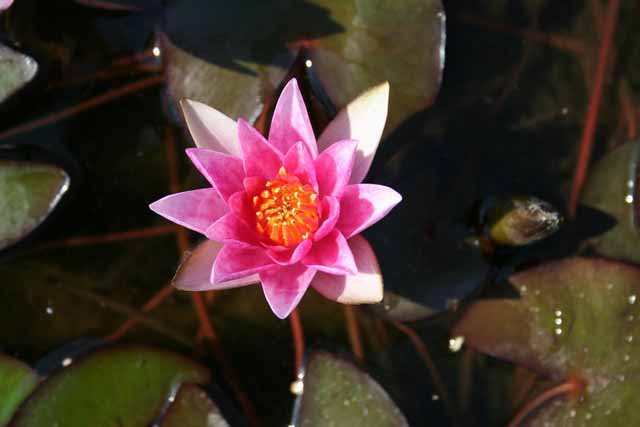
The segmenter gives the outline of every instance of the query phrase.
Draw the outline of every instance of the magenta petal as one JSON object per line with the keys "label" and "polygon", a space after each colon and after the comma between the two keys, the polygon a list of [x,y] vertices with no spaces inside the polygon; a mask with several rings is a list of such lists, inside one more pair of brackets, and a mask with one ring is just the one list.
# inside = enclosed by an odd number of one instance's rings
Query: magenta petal
{"label": "magenta petal", "polygon": [[273,115],[270,127],[269,138],[270,143],[283,153],[287,153],[293,145],[298,142],[303,142],[314,159],[317,155],[318,151],[315,137],[303,98],[299,90],[296,79],[291,79],[284,88],[277,102]]}
{"label": "magenta petal", "polygon": [[318,186],[314,163],[307,149],[300,141],[292,146],[290,150],[286,153],[283,164],[286,170],[289,175],[294,175],[301,179],[302,182],[311,185],[317,192]]}
{"label": "magenta petal", "polygon": [[210,225],[224,215],[227,211],[226,203],[220,197],[214,188],[207,188],[205,189],[195,190],[178,193],[167,196],[149,205],[151,210],[171,221],[190,229],[204,234]]}
{"label": "magenta petal", "polygon": [[243,184],[246,194],[250,197],[256,195],[265,189],[266,180],[263,178],[255,176],[244,178]]}
{"label": "magenta petal", "polygon": [[340,303],[355,304],[376,303],[382,301],[383,295],[383,284],[382,277],[375,253],[367,241],[361,236],[355,236],[347,241],[355,258],[358,273],[354,275],[334,275],[318,272],[311,283],[314,289],[327,298]]}
{"label": "magenta petal", "polygon": [[239,219],[245,222],[248,227],[255,226],[255,213],[248,198],[246,193],[244,191],[240,191],[230,196],[227,202],[230,211],[236,215]]}
{"label": "magenta petal", "polygon": [[355,158],[355,153],[358,143],[352,140],[343,140],[333,144],[320,154],[315,161],[316,172],[318,179],[320,194],[333,196],[339,198],[344,190],[349,181]]}
{"label": "magenta petal", "polygon": [[262,282],[262,287],[268,303],[275,315],[281,319],[286,318],[297,305],[307,289],[316,272],[314,269],[306,267],[299,263],[289,266],[280,266],[262,271],[259,275]]}
{"label": "magenta petal", "polygon": [[270,258],[276,263],[280,265],[287,265],[294,264],[298,262],[308,254],[313,244],[310,240],[304,240],[293,249],[289,249],[283,250],[276,248],[267,251]]}
{"label": "magenta petal", "polygon": [[183,99],[180,103],[188,128],[197,147],[210,149],[221,152],[228,153],[236,156],[240,156],[240,149],[238,141],[237,129],[237,125],[235,121],[217,110],[205,104],[187,99]]}
{"label": "magenta petal", "polygon": [[340,210],[340,202],[335,197],[327,196],[322,199],[322,214],[323,216],[321,225],[316,231],[313,237],[314,242],[322,239],[330,232],[334,229],[339,218]]}
{"label": "magenta petal", "polygon": [[13,1],[14,0],[0,0],[0,11],[6,9],[7,9],[12,5]]}
{"label": "magenta petal", "polygon": [[311,267],[325,273],[341,275],[357,273],[354,257],[345,238],[338,230],[335,229],[322,240],[314,244],[310,252],[302,261],[306,266]]}
{"label": "magenta petal", "polygon": [[213,267],[211,282],[215,284],[219,283],[243,278],[260,272],[268,268],[273,265],[273,261],[264,253],[264,249],[260,249],[240,247],[232,245],[224,245],[218,254]]}
{"label": "magenta petal", "polygon": [[282,165],[282,160],[277,150],[259,133],[243,119],[238,119],[238,136],[243,159],[245,172],[246,176],[258,176],[267,179],[273,179]]}
{"label": "magenta petal", "polygon": [[200,172],[216,189],[224,200],[228,199],[230,195],[243,189],[243,180],[245,177],[242,159],[233,156],[206,149],[191,148],[186,150],[187,154],[193,163]]}
{"label": "magenta petal", "polygon": [[229,213],[218,220],[209,227],[206,231],[206,236],[210,239],[215,241],[239,245],[250,246],[258,246],[259,242],[256,237],[256,233],[249,228],[244,221],[240,220],[234,213]]}
{"label": "magenta petal", "polygon": [[340,217],[336,226],[344,235],[348,239],[364,230],[381,219],[388,214],[390,210],[402,200],[402,196],[394,190],[385,186],[373,184],[356,184],[346,186],[340,202]]}
{"label": "magenta petal", "polygon": [[260,282],[257,274],[230,281],[213,284],[211,282],[211,275],[214,262],[223,244],[209,240],[205,240],[192,251],[186,253],[172,281],[173,286],[181,290],[194,291],[219,290],[233,288]]}

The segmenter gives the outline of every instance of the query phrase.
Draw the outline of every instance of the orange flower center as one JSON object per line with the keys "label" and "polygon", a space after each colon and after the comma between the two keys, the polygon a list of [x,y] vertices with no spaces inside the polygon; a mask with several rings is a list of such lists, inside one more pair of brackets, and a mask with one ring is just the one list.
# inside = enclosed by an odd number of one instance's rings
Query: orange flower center
{"label": "orange flower center", "polygon": [[281,167],[277,178],[266,182],[265,187],[259,194],[253,197],[252,202],[256,217],[256,227],[259,234],[276,244],[291,247],[312,236],[319,226],[318,196],[310,185],[301,183],[296,176],[288,175],[284,167]]}

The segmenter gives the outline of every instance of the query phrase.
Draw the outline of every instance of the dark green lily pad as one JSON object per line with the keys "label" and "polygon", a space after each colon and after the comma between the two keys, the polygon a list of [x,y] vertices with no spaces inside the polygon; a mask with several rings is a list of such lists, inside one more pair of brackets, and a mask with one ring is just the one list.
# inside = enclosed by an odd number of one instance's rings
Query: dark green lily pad
{"label": "dark green lily pad", "polygon": [[636,186],[640,184],[637,179],[637,165],[640,158],[640,141],[633,141],[619,147],[600,160],[589,173],[589,178],[585,186],[581,202],[586,205],[609,214],[617,220],[617,225],[605,233],[590,239],[590,243],[598,253],[608,257],[640,263],[640,234],[638,230],[638,194]]}
{"label": "dark green lily pad", "polygon": [[550,405],[533,421],[532,425],[584,425],[587,419],[593,426],[634,425],[640,424],[640,410],[634,401],[632,389],[637,389],[640,375],[640,269],[629,265],[603,259],[572,258],[550,263],[513,275],[510,280],[522,298],[513,300],[485,300],[474,303],[454,328],[453,335],[464,337],[467,344],[479,351],[523,365],[556,380],[578,377],[587,384],[586,395],[579,401],[556,401]]}
{"label": "dark green lily pad", "polygon": [[218,407],[207,395],[207,393],[195,384],[184,384],[178,392],[172,404],[168,409],[160,423],[160,427],[228,427],[229,425],[222,415]]}
{"label": "dark green lily pad", "polygon": [[408,426],[407,420],[381,386],[365,373],[352,364],[325,352],[316,352],[311,354],[305,368],[303,381],[304,389],[296,404],[293,425],[299,427],[324,426],[331,425],[337,427],[343,426],[354,427],[362,426],[375,427]]}
{"label": "dark green lily pad", "polygon": [[209,381],[211,375],[205,368],[179,355],[156,349],[141,347],[123,347],[101,350],[74,362],[70,366],[47,379],[20,409],[11,423],[10,427],[36,427],[58,425],[68,427],[105,426],[136,427],[150,424],[167,404],[167,400],[179,385],[185,382],[205,383]]}
{"label": "dark green lily pad", "polygon": [[21,362],[6,355],[0,354],[0,397],[0,426],[5,426],[11,418],[13,414],[26,397],[34,390],[38,382],[38,377],[35,371]]}
{"label": "dark green lily pad", "polygon": [[0,44],[0,103],[6,99],[33,79],[36,74],[38,69],[38,65],[36,61],[30,57]]}
{"label": "dark green lily pad", "polygon": [[68,188],[69,184],[69,177],[63,170],[54,166],[36,164],[24,162],[0,161],[0,193],[2,197],[0,201],[0,249],[5,248],[23,238],[43,222],[56,206]]}

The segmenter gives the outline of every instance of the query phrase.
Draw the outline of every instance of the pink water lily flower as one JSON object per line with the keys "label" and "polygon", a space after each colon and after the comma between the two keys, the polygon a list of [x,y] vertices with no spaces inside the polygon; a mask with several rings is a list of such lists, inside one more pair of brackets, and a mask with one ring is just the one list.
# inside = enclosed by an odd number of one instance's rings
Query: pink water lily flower
{"label": "pink water lily flower", "polygon": [[171,221],[203,234],[209,239],[195,249],[183,262],[174,279],[174,287],[193,291],[226,289],[260,282],[268,303],[278,318],[286,318],[296,306],[309,286],[328,298],[343,303],[355,304],[379,302],[382,298],[382,278],[375,254],[366,240],[358,234],[384,217],[401,199],[400,194],[386,186],[361,183],[369,169],[383,131],[387,113],[389,85],[385,83],[371,89],[350,103],[326,128],[317,142],[296,80],[292,79],[285,87],[276,105],[267,140],[242,118],[236,122],[215,109],[194,101],[184,100],[182,106],[189,130],[198,148],[187,149],[188,157],[213,187],[170,195],[151,204],[149,208]]}
{"label": "pink water lily flower", "polygon": [[7,9],[12,5],[13,1],[14,0],[0,0],[0,11]]}

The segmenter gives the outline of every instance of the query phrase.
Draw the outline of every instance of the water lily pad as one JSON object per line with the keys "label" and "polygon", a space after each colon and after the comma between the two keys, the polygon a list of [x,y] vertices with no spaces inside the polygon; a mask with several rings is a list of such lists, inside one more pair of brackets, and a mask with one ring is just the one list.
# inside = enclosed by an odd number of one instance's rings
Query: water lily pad
{"label": "water lily pad", "polygon": [[185,384],[180,389],[175,397],[174,401],[168,409],[160,423],[160,427],[228,427],[229,425],[222,415],[218,407],[207,395],[207,393],[195,384]]}
{"label": "water lily pad", "polygon": [[201,366],[181,356],[156,349],[141,347],[121,347],[102,350],[73,362],[69,367],[60,371],[47,379],[20,409],[11,423],[11,427],[43,426],[58,425],[67,427],[104,426],[136,427],[150,424],[167,404],[167,400],[179,385],[186,382],[204,383],[210,380],[209,372]]}
{"label": "water lily pad", "polygon": [[36,74],[38,69],[38,65],[36,61],[30,57],[0,44],[0,102],[2,102],[33,79]]}
{"label": "water lily pad", "polygon": [[637,179],[637,165],[640,158],[640,141],[633,141],[619,147],[600,160],[589,173],[589,177],[584,189],[581,203],[609,214],[617,220],[617,226],[604,233],[589,240],[598,253],[610,257],[640,263],[640,233],[638,229],[638,195],[636,186],[640,184]]}
{"label": "water lily pad", "polygon": [[68,188],[69,184],[69,177],[62,169],[52,166],[22,162],[0,161],[0,193],[2,197],[0,201],[0,250],[14,243],[27,235],[43,222],[56,206]]}
{"label": "water lily pad", "polygon": [[0,354],[0,397],[0,426],[5,426],[12,416],[15,411],[22,402],[36,387],[38,380],[37,374],[30,368],[21,362],[6,355]]}
{"label": "water lily pad", "polygon": [[640,378],[640,300],[640,269],[627,264],[601,259],[571,258],[550,263],[514,275],[509,279],[520,295],[521,299],[503,300],[485,300],[474,303],[453,330],[453,336],[464,336],[467,344],[483,352],[524,365],[555,380],[577,377],[587,383],[587,395],[577,402],[563,401],[550,405],[534,420],[532,425],[583,425],[586,419],[594,426],[637,425],[640,421],[640,413],[630,390],[636,389]]}
{"label": "water lily pad", "polygon": [[296,403],[293,425],[299,427],[322,426],[331,425],[335,426],[356,427],[360,426],[375,427],[408,426],[407,420],[381,386],[365,373],[352,364],[325,352],[315,352],[310,356],[305,369],[303,383],[303,392]]}

